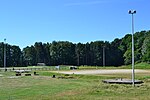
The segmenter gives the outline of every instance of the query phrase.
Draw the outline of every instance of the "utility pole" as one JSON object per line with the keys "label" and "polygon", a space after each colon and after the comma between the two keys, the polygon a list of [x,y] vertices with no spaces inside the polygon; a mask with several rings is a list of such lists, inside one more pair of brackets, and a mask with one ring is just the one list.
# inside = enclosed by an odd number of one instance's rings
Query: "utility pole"
{"label": "utility pole", "polygon": [[4,40],[4,70],[6,71],[7,70],[6,67],[6,37]]}
{"label": "utility pole", "polygon": [[105,46],[103,46],[103,67],[105,67]]}

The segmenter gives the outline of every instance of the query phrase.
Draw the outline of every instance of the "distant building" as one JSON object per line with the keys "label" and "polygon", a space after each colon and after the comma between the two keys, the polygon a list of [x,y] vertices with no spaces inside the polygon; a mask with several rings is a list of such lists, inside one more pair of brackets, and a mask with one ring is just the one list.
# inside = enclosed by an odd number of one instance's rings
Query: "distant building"
{"label": "distant building", "polygon": [[46,66],[46,64],[44,63],[37,63],[37,66]]}

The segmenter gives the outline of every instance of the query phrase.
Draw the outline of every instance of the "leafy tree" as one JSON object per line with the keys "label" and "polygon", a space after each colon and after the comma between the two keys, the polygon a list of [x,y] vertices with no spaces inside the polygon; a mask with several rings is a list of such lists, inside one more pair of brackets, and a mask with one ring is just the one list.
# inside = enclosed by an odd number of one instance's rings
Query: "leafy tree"
{"label": "leafy tree", "polygon": [[90,63],[91,59],[91,55],[89,54],[91,54],[90,45],[91,44],[87,43],[85,45],[85,65],[92,65]]}
{"label": "leafy tree", "polygon": [[37,63],[36,58],[36,51],[34,47],[34,46],[29,47],[28,45],[27,47],[23,49],[23,53],[24,59],[26,63],[25,64],[29,66],[34,65],[38,64]]}
{"label": "leafy tree", "polygon": [[117,38],[110,44],[110,54],[109,52],[110,63],[108,63],[112,66],[119,66],[123,64],[124,64],[123,51],[121,51],[120,46],[122,40]]}
{"label": "leafy tree", "polygon": [[[28,46],[21,51],[22,50],[18,47],[20,46],[11,45],[7,44],[6,49],[6,57],[7,67],[10,66],[18,66],[35,65],[40,62],[45,64],[48,65],[61,65],[59,64],[68,65],[93,65],[102,66],[103,64],[103,47],[105,51],[105,65],[108,66],[119,66],[125,64],[127,65],[132,63],[131,62],[132,55],[131,48],[132,44],[131,42],[132,38],[130,33],[126,35],[121,39],[116,39],[110,43],[106,41],[107,42],[101,41],[96,41],[84,44],[82,43],[73,44],[73,43],[66,41],[57,41],[59,42],[54,41],[51,43],[47,43],[37,42],[33,45],[32,46]],[[145,62],[150,63],[150,31],[142,31],[140,32],[136,32],[134,35],[134,43],[135,48],[134,52],[135,56],[135,62]],[[4,57],[4,42],[0,43],[0,66],[3,67]]]}
{"label": "leafy tree", "polygon": [[4,48],[3,50],[4,46],[4,43],[2,43],[4,42],[0,43],[0,64],[1,68],[3,65],[4,53]]}
{"label": "leafy tree", "polygon": [[44,57],[45,53],[44,48],[42,42],[36,42],[34,45],[34,47],[36,51],[36,62],[39,63],[44,63],[44,61],[45,55]]}
{"label": "leafy tree", "polygon": [[[91,53],[90,57],[91,55],[91,65],[96,65],[94,66],[98,65],[96,66],[101,66],[102,64],[103,48],[104,44],[104,42],[102,41],[94,41],[96,42],[91,42],[90,47]],[[105,46],[105,48],[106,48],[106,47]]]}
{"label": "leafy tree", "polygon": [[[20,66],[21,64],[20,58],[22,53],[21,52],[21,48],[20,50],[19,46],[11,46],[11,50],[10,48],[11,54],[10,52],[11,56],[10,54],[11,58],[11,63],[12,61],[11,66]],[[8,61],[9,61],[9,60],[8,59]]]}
{"label": "leafy tree", "polygon": [[142,47],[142,53],[143,57],[142,58],[143,61],[146,62],[150,63],[150,33],[145,39],[143,44]]}
{"label": "leafy tree", "polygon": [[47,44],[43,44],[44,50],[44,62],[46,65],[50,65],[50,44],[48,42]]}
{"label": "leafy tree", "polygon": [[58,44],[56,41],[53,41],[50,47],[50,52],[51,62],[50,60],[51,63],[49,64],[54,65],[58,65],[59,61],[59,57]]}
{"label": "leafy tree", "polygon": [[84,65],[85,57],[85,45],[81,43],[77,43],[79,44],[76,44],[76,51],[77,61],[77,65]]}

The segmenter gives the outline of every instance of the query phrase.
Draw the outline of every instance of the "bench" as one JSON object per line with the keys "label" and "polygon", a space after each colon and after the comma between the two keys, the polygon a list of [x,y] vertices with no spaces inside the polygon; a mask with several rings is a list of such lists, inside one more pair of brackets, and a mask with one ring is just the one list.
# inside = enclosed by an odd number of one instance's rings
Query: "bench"
{"label": "bench", "polygon": [[21,76],[21,73],[16,73],[16,76]]}
{"label": "bench", "polygon": [[30,73],[26,73],[25,76],[31,76],[31,74]]}

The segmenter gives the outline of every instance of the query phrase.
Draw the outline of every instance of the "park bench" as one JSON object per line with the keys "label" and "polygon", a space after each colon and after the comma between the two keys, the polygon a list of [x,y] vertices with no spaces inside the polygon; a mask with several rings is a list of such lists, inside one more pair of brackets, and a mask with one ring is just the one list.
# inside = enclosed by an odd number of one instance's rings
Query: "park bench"
{"label": "park bench", "polygon": [[16,76],[21,76],[21,73],[16,73]]}
{"label": "park bench", "polygon": [[76,66],[72,66],[71,65],[70,70],[75,70],[79,68]]}
{"label": "park bench", "polygon": [[31,74],[30,73],[26,73],[25,76],[31,76]]}

